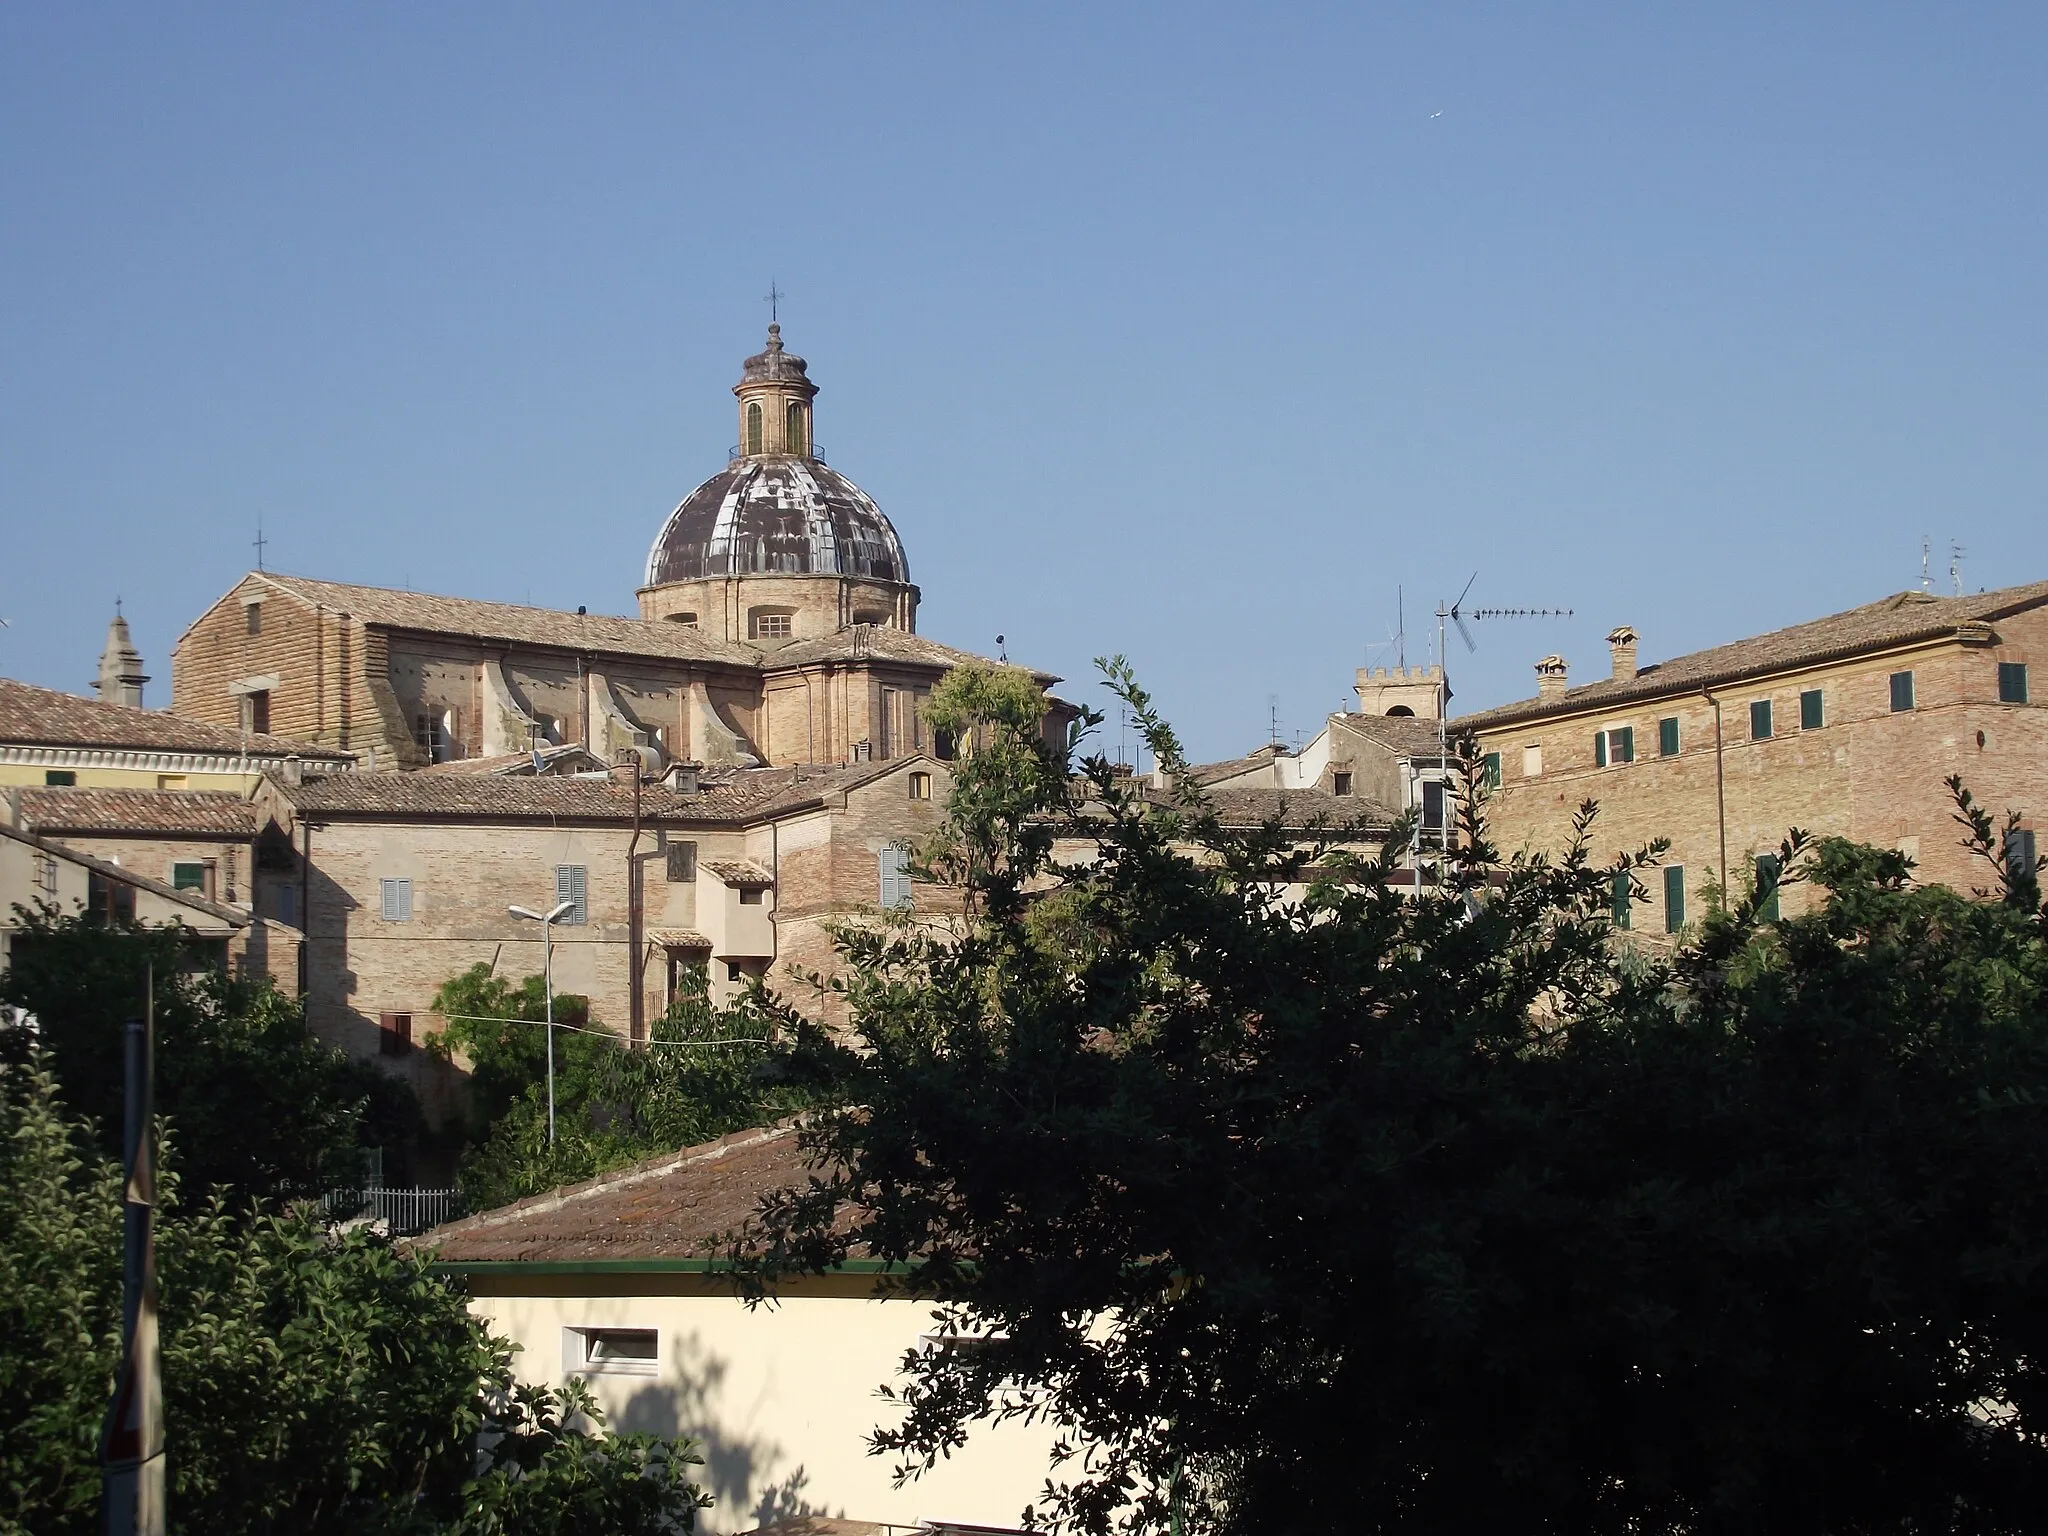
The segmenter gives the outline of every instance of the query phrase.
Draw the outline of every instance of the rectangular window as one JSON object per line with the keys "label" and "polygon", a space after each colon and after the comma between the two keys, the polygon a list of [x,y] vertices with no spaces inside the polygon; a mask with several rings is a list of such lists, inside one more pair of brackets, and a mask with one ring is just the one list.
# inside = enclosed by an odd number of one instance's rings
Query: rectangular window
{"label": "rectangular window", "polygon": [[245,616],[246,634],[253,637],[262,634],[262,604],[258,602],[245,603]]}
{"label": "rectangular window", "polygon": [[1633,727],[1621,727],[1595,733],[1595,754],[1596,766],[1618,765],[1632,762],[1634,757]]}
{"label": "rectangular window", "polygon": [[741,905],[762,905],[764,901],[764,888],[759,886],[747,886],[739,889],[738,900]]}
{"label": "rectangular window", "polygon": [[1907,712],[1915,709],[1914,676],[1913,671],[1903,671],[1890,674],[1890,708],[1892,712]]}
{"label": "rectangular window", "polygon": [[569,1374],[619,1374],[649,1376],[657,1374],[659,1362],[658,1331],[654,1329],[603,1327],[572,1327],[564,1330],[564,1369]]}
{"label": "rectangular window", "polygon": [[1685,926],[1686,916],[1684,876],[1683,866],[1666,866],[1663,872],[1665,915],[1665,932],[1677,933]]}
{"label": "rectangular window", "polygon": [[743,981],[745,973],[740,962],[730,960],[727,964],[727,975],[729,983],[737,983]]}
{"label": "rectangular window", "polygon": [[1446,824],[1446,805],[1445,786],[1441,780],[1427,779],[1420,783],[1421,819],[1423,827],[1433,830],[1441,830]]}
{"label": "rectangular window", "polygon": [[2035,832],[2030,829],[2013,829],[2006,833],[2004,844],[2005,870],[2009,880],[2020,880],[2034,876],[2038,869]]}
{"label": "rectangular window", "polygon": [[174,889],[195,891],[204,894],[206,886],[206,868],[203,862],[192,862],[180,861],[174,863],[172,869]]}
{"label": "rectangular window", "polygon": [[1542,769],[1542,749],[1540,744],[1524,746],[1522,757],[1523,777],[1532,779],[1540,776]]}
{"label": "rectangular window", "polygon": [[297,926],[297,904],[298,890],[295,885],[284,883],[273,887],[273,915],[277,920],[292,926]]}
{"label": "rectangular window", "polygon": [[1679,755],[1680,747],[1680,723],[1678,717],[1665,717],[1659,721],[1659,756],[1668,758]]}
{"label": "rectangular window", "polygon": [[1611,917],[1616,928],[1626,930],[1630,928],[1633,887],[1631,875],[1625,869],[1614,873],[1611,884]]}
{"label": "rectangular window", "polygon": [[2029,703],[2029,694],[2027,668],[2026,663],[2000,662],[1998,666],[1998,696],[2001,703],[2024,704]]}
{"label": "rectangular window", "polygon": [[1353,792],[1353,775],[1349,772],[1338,772],[1333,774],[1332,781],[1332,793],[1338,796],[1350,796]]}
{"label": "rectangular window", "polygon": [[1756,892],[1759,899],[1758,914],[1763,921],[1779,921],[1779,882],[1781,867],[1779,858],[1774,855],[1758,855],[1754,862]]}
{"label": "rectangular window", "polygon": [[1773,734],[1772,707],[1771,700],[1752,701],[1749,706],[1750,726],[1750,739],[1755,740],[1763,740],[1771,738]]}
{"label": "rectangular window", "polygon": [[54,898],[58,892],[59,880],[58,862],[54,857],[38,854],[35,861],[35,884],[37,889],[46,895]]}
{"label": "rectangular window", "polygon": [[[1495,790],[1500,787],[1502,775],[1501,754],[1497,751],[1484,754],[1482,761],[1482,786],[1489,790]],[[1343,792],[1349,793],[1348,788]]]}
{"label": "rectangular window", "polygon": [[380,909],[382,920],[389,922],[409,922],[413,917],[413,893],[411,880],[402,878],[385,878],[380,880]]}
{"label": "rectangular window", "polygon": [[380,1026],[379,1043],[380,1054],[387,1056],[402,1056],[408,1054],[412,1046],[412,1016],[408,1013],[381,1013],[379,1017]]}
{"label": "rectangular window", "polygon": [[879,906],[892,910],[909,908],[912,904],[911,882],[908,870],[908,854],[901,847],[889,846],[878,850],[879,883]]}
{"label": "rectangular window", "polygon": [[1811,689],[1800,692],[1800,726],[1802,730],[1820,729],[1824,724],[1824,695],[1821,689]]}
{"label": "rectangular window", "polygon": [[44,782],[46,786],[61,787],[72,787],[76,785],[76,771],[51,769],[45,771]]}
{"label": "rectangular window", "polygon": [[793,616],[788,613],[781,613],[756,611],[750,615],[751,638],[788,638],[793,634]]}
{"label": "rectangular window", "polygon": [[666,880],[671,883],[687,883],[696,880],[697,846],[694,841],[670,841],[666,849]]}
{"label": "rectangular window", "polygon": [[256,690],[243,695],[243,727],[253,734],[268,734],[270,730],[270,694],[268,690]]}
{"label": "rectangular window", "polygon": [[1608,733],[1604,731],[1596,732],[1594,752],[1596,767],[1608,767],[1609,757]]}
{"label": "rectangular window", "polygon": [[439,713],[424,712],[414,715],[414,742],[432,762],[445,761],[447,737],[442,717]]}
{"label": "rectangular window", "polygon": [[563,865],[555,867],[556,905],[571,903],[572,907],[558,922],[565,925],[578,926],[588,924],[587,899],[587,870],[585,866]]}
{"label": "rectangular window", "polygon": [[932,779],[930,773],[914,772],[908,775],[908,795],[911,800],[929,801],[932,797]]}

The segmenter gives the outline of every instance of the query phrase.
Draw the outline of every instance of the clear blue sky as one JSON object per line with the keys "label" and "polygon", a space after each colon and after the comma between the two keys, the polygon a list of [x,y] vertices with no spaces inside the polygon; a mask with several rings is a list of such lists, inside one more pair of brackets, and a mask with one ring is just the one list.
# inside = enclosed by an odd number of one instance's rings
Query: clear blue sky
{"label": "clear blue sky", "polygon": [[1290,738],[1346,699],[1354,666],[1381,660],[1405,584],[1411,662],[1430,644],[1424,611],[1477,570],[1474,603],[1575,607],[1573,621],[1482,624],[1476,657],[1451,641],[1459,706],[1525,696],[1546,650],[1597,676],[1613,623],[1637,624],[1647,660],[1820,614],[1917,583],[1924,533],[1943,589],[1953,539],[1970,589],[2048,577],[2047,6],[777,6],[32,6],[0,9],[0,618],[0,674],[85,689],[118,593],[167,703],[172,639],[249,564],[260,514],[274,567],[336,579],[628,613],[649,542],[670,508],[725,461],[739,359],[760,344],[771,277],[787,290],[785,332],[820,381],[819,442],[897,521],[935,638],[1044,665],[1089,699],[1092,655],[1128,652],[1200,756],[1225,756],[1263,740],[1271,694]]}

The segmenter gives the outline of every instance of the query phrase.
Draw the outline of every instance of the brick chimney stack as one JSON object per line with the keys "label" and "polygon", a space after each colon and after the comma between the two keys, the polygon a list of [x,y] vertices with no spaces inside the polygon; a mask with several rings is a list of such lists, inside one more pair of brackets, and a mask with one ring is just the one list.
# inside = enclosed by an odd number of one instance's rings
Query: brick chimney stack
{"label": "brick chimney stack", "polygon": [[1567,688],[1567,663],[1563,657],[1554,654],[1542,658],[1535,666],[1538,682],[1538,699],[1543,702],[1549,702],[1563,698]]}
{"label": "brick chimney stack", "polygon": [[1634,681],[1638,675],[1637,656],[1638,636],[1633,627],[1625,624],[1615,628],[1606,638],[1611,650],[1613,681],[1625,683]]}

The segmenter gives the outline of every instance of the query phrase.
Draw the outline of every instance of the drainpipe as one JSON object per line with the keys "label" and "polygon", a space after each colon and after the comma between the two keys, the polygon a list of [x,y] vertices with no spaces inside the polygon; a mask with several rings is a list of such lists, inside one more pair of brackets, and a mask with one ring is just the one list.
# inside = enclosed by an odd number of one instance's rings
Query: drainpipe
{"label": "drainpipe", "polygon": [[310,875],[312,834],[313,828],[311,822],[302,818],[303,842],[299,915],[301,934],[298,959],[298,989],[303,1008],[307,1004],[310,991],[310,942],[311,938],[310,907]]}
{"label": "drainpipe", "polygon": [[629,1040],[634,1047],[644,1045],[646,1038],[644,986],[642,871],[637,849],[642,832],[642,766],[636,750],[628,750],[632,759],[633,795],[632,831],[627,858],[629,909],[629,983],[631,990]]}
{"label": "drainpipe", "polygon": [[1730,880],[1727,858],[1722,716],[1721,704],[1709,688],[1702,688],[1702,695],[1714,711],[1716,790],[1720,869],[1719,878],[1722,888],[1724,905],[1729,898]]}

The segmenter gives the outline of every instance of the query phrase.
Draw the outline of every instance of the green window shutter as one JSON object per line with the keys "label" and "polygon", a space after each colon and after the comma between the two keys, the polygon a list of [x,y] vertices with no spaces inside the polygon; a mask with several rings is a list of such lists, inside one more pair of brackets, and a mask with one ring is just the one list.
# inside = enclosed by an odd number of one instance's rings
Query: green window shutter
{"label": "green window shutter", "polygon": [[1758,916],[1765,921],[1778,922],[1780,913],[1778,889],[1781,865],[1776,855],[1761,855],[1756,857],[1754,865],[1756,888],[1760,901]]}
{"label": "green window shutter", "polygon": [[1595,761],[1597,767],[1606,767],[1608,763],[1608,739],[1605,731],[1596,732],[1595,741]]}
{"label": "green window shutter", "polygon": [[1673,757],[1679,754],[1680,744],[1679,721],[1677,717],[1667,717],[1659,720],[1659,752],[1661,757]]}
{"label": "green window shutter", "polygon": [[1484,755],[1483,762],[1483,780],[1485,787],[1490,790],[1499,788],[1501,781],[1501,753],[1491,752]]}
{"label": "green window shutter", "polygon": [[1686,922],[1684,872],[1683,866],[1667,866],[1663,872],[1665,911],[1665,932],[1670,933],[1680,932]]}
{"label": "green window shutter", "polygon": [[1634,759],[1633,727],[1622,727],[1614,733],[1615,760],[1622,763],[1631,763]]}
{"label": "green window shutter", "polygon": [[1890,707],[1893,712],[1906,712],[1915,708],[1914,688],[1914,675],[1911,670],[1891,674],[1889,679],[1890,693]]}
{"label": "green window shutter", "polygon": [[1632,883],[1630,874],[1625,870],[1615,872],[1612,878],[1611,897],[1612,920],[1616,928],[1626,930],[1630,927],[1632,899]]}
{"label": "green window shutter", "polygon": [[1824,723],[1824,695],[1822,690],[1813,689],[1800,692],[1800,726],[1802,730],[1820,729]]}
{"label": "green window shutter", "polygon": [[2004,844],[2005,871],[2009,880],[2031,878],[2037,873],[2036,836],[2032,829],[2014,829],[2006,833]]}
{"label": "green window shutter", "polygon": [[2003,703],[2024,704],[2029,702],[2029,693],[2027,667],[2025,663],[2000,662],[1998,668],[1999,701]]}
{"label": "green window shutter", "polygon": [[1750,736],[1752,740],[1761,740],[1768,739],[1773,735],[1771,700],[1756,700],[1749,705],[1750,719]]}

